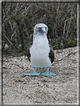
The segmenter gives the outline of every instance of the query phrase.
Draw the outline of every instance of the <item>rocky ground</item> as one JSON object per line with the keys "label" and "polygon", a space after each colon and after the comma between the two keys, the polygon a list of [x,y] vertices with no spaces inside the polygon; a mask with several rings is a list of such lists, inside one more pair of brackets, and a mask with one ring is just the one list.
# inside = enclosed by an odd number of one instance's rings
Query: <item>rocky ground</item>
{"label": "rocky ground", "polygon": [[[53,72],[57,74],[56,76],[41,76],[43,75],[33,77],[31,76],[24,76],[24,74],[29,73],[31,73],[33,70],[26,56],[9,56],[3,55],[3,104],[7,104],[5,105],[12,104],[10,105],[15,104],[36,104],[69,104],[67,103],[73,104],[77,104],[78,98],[77,99],[78,83],[78,78],[77,59],[77,55],[78,51],[77,47],[72,48],[64,49],[62,53],[56,53],[56,49],[54,52],[55,52],[55,60],[51,67],[50,68],[50,72]],[[45,69],[36,69],[38,73],[39,72],[44,72],[47,70]]]}

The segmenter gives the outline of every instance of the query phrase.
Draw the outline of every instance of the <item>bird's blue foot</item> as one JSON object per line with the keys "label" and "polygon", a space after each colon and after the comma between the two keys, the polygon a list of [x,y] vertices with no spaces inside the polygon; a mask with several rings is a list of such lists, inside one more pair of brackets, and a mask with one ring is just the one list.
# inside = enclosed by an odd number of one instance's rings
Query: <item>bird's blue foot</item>
{"label": "bird's blue foot", "polygon": [[23,75],[32,76],[37,76],[41,74],[39,73],[27,73],[29,74],[25,74]]}
{"label": "bird's blue foot", "polygon": [[57,74],[54,73],[48,73],[50,72],[46,73],[47,72],[40,74],[46,76],[52,76]]}
{"label": "bird's blue foot", "polygon": [[24,74],[24,75],[31,76],[37,76],[41,74],[39,72],[38,74],[35,70],[35,68],[33,68],[33,73]]}
{"label": "bird's blue foot", "polygon": [[49,66],[46,71],[47,72],[45,72],[40,75],[48,76],[52,76],[57,74],[53,73],[49,73]]}

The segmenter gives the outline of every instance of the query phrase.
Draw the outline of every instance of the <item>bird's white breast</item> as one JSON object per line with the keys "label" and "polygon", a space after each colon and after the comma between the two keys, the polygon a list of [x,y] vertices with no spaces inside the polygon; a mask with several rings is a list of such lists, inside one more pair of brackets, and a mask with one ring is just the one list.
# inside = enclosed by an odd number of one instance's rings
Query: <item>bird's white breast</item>
{"label": "bird's white breast", "polygon": [[35,36],[33,40],[33,44],[31,48],[30,49],[31,59],[31,63],[32,67],[46,67],[51,66],[51,63],[49,58],[49,54],[50,50],[47,37],[45,36],[47,35],[33,35]]}

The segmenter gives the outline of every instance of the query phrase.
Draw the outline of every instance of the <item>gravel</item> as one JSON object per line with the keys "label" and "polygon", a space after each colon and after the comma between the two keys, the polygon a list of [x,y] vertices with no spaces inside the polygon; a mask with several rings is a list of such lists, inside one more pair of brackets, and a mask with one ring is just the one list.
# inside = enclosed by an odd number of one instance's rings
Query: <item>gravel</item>
{"label": "gravel", "polygon": [[[69,104],[78,104],[78,77],[77,72],[78,74],[77,63],[77,57],[78,51],[77,47],[72,47],[74,48],[70,48],[64,49],[62,53],[57,53],[55,49],[54,53],[55,51],[55,60],[50,68],[50,72],[56,73],[58,75],[52,76],[41,76],[43,75],[37,76],[24,76],[24,74],[33,72],[33,70],[26,56],[19,56],[15,57],[11,56],[4,56],[3,54],[3,104],[6,105],[10,105],[14,104],[18,105],[27,104],[25,105],[32,104]],[[39,69],[38,67],[37,72],[44,72],[47,70],[44,68]]]}

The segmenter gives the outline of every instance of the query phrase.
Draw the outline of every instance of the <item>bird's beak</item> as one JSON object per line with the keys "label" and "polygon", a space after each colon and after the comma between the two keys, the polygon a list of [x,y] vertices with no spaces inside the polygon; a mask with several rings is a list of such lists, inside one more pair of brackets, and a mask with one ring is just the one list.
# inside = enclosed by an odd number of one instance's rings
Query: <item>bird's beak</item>
{"label": "bird's beak", "polygon": [[43,30],[41,31],[46,32],[46,29],[44,28],[41,29]]}
{"label": "bird's beak", "polygon": [[39,30],[40,33],[45,33],[46,31],[45,27],[40,27]]}

